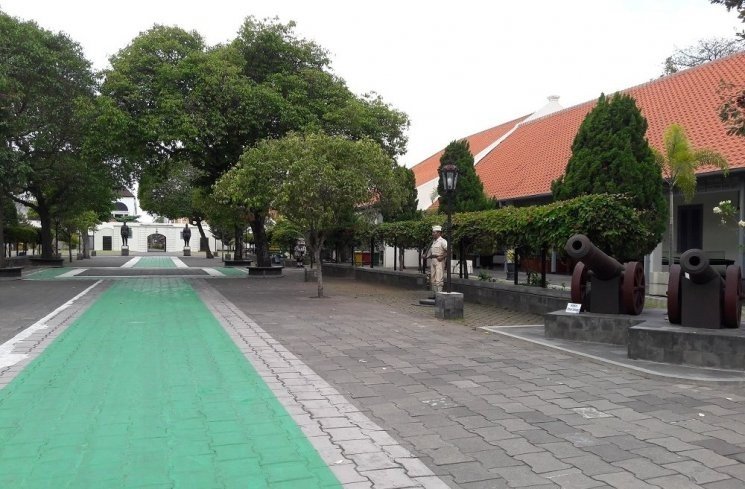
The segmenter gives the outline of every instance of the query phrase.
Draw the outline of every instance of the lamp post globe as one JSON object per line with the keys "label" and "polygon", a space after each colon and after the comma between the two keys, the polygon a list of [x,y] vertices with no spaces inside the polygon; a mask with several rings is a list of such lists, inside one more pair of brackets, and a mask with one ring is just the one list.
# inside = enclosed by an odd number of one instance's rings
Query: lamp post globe
{"label": "lamp post globe", "polygon": [[446,292],[452,293],[451,280],[451,276],[452,238],[452,224],[453,196],[456,190],[458,177],[458,168],[452,164],[448,164],[440,167],[439,172],[445,194],[448,196],[447,203],[447,252],[446,265],[447,269],[446,282]]}

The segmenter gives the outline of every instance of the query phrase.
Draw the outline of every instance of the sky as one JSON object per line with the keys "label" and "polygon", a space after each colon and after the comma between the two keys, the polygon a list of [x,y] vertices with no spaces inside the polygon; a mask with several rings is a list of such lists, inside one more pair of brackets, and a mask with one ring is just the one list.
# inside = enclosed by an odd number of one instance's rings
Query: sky
{"label": "sky", "polygon": [[736,14],[706,0],[537,0],[530,1],[442,0],[271,0],[257,1],[129,0],[125,2],[78,0],[0,0],[0,10],[53,31],[64,31],[81,46],[96,70],[107,68],[109,57],[128,45],[135,36],[156,24],[173,25],[199,32],[209,45],[231,41],[246,17],[278,17],[281,22],[295,21],[297,36],[315,41],[330,52],[333,70],[356,93],[377,92],[387,102],[410,117],[408,152],[398,162],[410,167],[458,139],[533,112],[546,105],[548,95],[559,95],[559,104],[568,107],[660,77],[665,59],[677,49],[687,47],[706,37],[732,37],[743,27]]}

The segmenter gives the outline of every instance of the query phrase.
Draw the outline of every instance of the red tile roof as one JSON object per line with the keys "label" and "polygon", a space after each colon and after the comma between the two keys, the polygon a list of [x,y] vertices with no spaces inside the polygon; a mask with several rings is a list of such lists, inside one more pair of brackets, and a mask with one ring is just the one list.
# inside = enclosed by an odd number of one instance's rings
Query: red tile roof
{"label": "red tile roof", "polygon": [[[653,147],[661,149],[664,130],[673,123],[682,124],[694,148],[712,149],[724,155],[731,168],[745,168],[745,137],[728,136],[724,125],[719,119],[718,110],[722,102],[718,90],[721,79],[741,86],[745,85],[745,53],[740,53],[631,88],[623,91],[633,96],[649,123],[647,138]],[[549,194],[551,182],[563,173],[571,153],[571,145],[581,122],[596,102],[590,101],[523,124],[503,141],[475,166],[488,195],[507,200]],[[438,154],[414,167],[418,186],[436,176],[437,164],[431,162]],[[432,170],[415,170],[426,164],[433,164]],[[507,127],[505,133],[518,119],[494,128]],[[711,171],[703,168],[700,172]]]}
{"label": "red tile roof", "polygon": [[[527,115],[472,135],[459,139],[466,139],[469,143],[471,153],[475,156],[501,137],[514,127],[518,123],[525,119]],[[417,186],[421,185],[437,177],[440,159],[444,148],[412,168],[415,176]]]}

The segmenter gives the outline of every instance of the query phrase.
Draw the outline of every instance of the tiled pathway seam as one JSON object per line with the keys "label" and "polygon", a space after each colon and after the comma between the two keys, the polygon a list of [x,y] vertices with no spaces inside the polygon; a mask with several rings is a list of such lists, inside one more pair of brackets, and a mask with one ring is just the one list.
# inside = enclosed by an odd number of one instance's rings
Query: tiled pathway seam
{"label": "tiled pathway seam", "polygon": [[311,369],[267,333],[254,321],[203,280],[193,282],[196,291],[242,352],[302,430],[345,488],[414,488],[437,489],[450,487],[380,427],[368,418]]}

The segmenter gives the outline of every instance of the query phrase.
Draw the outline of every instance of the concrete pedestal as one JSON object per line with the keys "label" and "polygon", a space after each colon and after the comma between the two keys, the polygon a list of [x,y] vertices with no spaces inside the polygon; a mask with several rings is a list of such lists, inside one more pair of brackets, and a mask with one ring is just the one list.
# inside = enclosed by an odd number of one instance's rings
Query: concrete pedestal
{"label": "concrete pedestal", "polygon": [[435,299],[435,317],[442,319],[463,319],[463,313],[464,297],[462,293],[456,292],[446,293],[448,292],[441,292],[436,294]]}
{"label": "concrete pedestal", "polygon": [[574,314],[563,311],[555,311],[544,316],[544,328],[546,338],[562,339],[576,341],[623,345],[628,344],[628,331],[630,327],[635,326],[645,321],[648,316],[633,316],[617,314],[608,314],[588,313]]}
{"label": "concrete pedestal", "polygon": [[648,322],[630,328],[628,332],[629,336],[628,353],[629,358],[677,364],[719,368],[745,370],[745,328],[727,329],[691,328],[663,323],[652,323]]}
{"label": "concrete pedestal", "polygon": [[248,266],[248,276],[253,277],[257,276],[266,277],[277,277],[282,276],[283,267],[279,266],[259,267],[261,266]]}
{"label": "concrete pedestal", "polygon": [[121,256],[129,256],[129,250],[128,246],[125,245],[121,247]]}
{"label": "concrete pedestal", "polygon": [[7,267],[5,268],[0,268],[0,278],[18,278],[22,277],[22,273],[23,267]]}
{"label": "concrete pedestal", "polygon": [[183,248],[183,256],[191,256],[191,251],[189,246]]}

